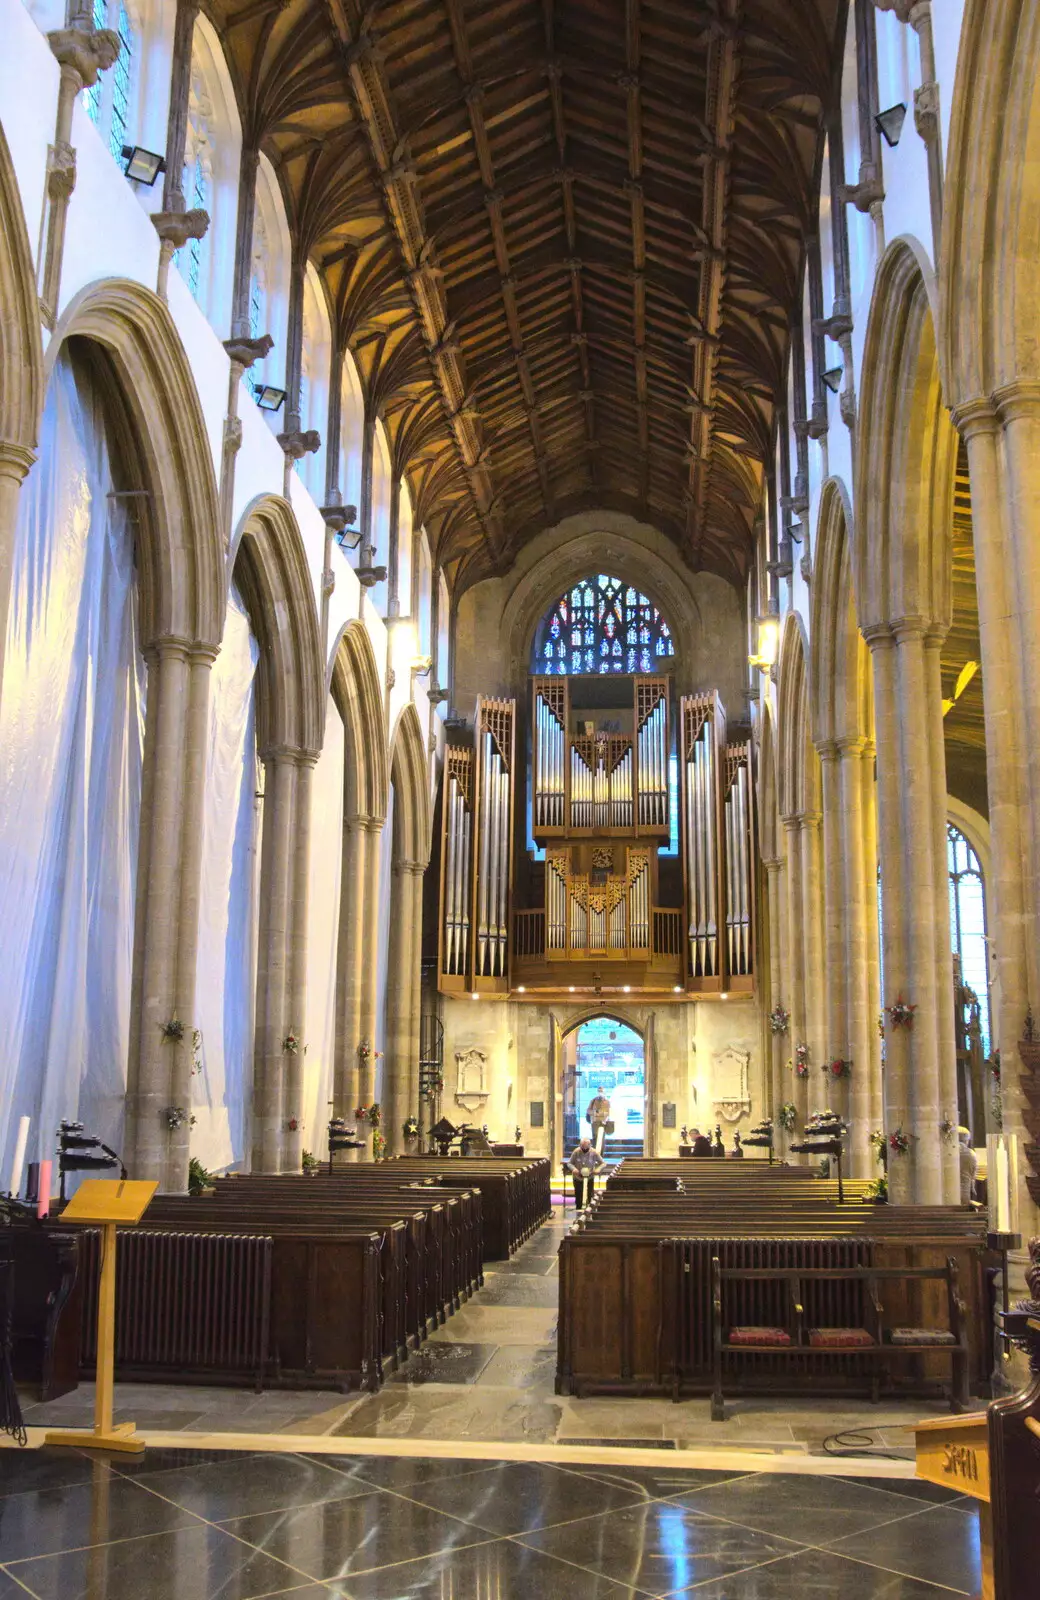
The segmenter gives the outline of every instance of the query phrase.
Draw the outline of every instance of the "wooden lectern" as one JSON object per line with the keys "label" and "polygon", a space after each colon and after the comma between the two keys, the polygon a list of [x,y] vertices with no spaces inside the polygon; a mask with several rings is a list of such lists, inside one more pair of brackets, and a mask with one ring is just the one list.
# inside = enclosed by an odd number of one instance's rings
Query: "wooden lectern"
{"label": "wooden lectern", "polygon": [[139,1452],[145,1448],[144,1440],[136,1435],[134,1423],[113,1423],[117,1227],[138,1224],[157,1189],[157,1181],[85,1180],[60,1215],[63,1226],[68,1223],[101,1227],[100,1274],[98,1304],[95,1419],[93,1429],[50,1431],[45,1435],[44,1444]]}

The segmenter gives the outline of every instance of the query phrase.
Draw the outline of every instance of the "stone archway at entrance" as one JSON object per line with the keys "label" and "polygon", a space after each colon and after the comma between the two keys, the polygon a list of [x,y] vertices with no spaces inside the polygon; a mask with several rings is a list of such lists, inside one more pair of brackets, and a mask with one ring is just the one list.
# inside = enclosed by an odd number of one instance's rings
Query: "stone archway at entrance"
{"label": "stone archway at entrance", "polygon": [[579,1139],[590,1131],[586,1116],[589,1104],[601,1087],[609,1101],[613,1132],[606,1136],[604,1151],[608,1159],[651,1154],[654,1095],[653,1015],[640,1021],[602,1008],[586,1008],[574,1017],[553,1019],[555,1040],[551,1065],[555,1116],[552,1137],[554,1162],[565,1161]]}

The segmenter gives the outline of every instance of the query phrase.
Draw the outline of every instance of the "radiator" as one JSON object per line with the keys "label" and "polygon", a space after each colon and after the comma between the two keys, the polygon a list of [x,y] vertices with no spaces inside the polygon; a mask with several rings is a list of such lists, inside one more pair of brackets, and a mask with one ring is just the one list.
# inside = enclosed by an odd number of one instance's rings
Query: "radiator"
{"label": "radiator", "polygon": [[[115,1368],[156,1371],[172,1376],[182,1373],[253,1374],[260,1388],[269,1358],[272,1250],[272,1238],[259,1236],[180,1233],[134,1229],[118,1233]],[[81,1339],[81,1366],[92,1369],[96,1360],[96,1328],[100,1233],[91,1229],[82,1240],[83,1312]]]}

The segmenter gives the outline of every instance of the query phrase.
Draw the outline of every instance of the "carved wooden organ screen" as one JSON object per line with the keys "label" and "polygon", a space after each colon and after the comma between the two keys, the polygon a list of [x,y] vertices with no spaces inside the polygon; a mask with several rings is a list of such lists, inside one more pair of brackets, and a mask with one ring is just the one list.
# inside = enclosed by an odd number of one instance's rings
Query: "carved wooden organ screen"
{"label": "carved wooden organ screen", "polygon": [[442,811],[441,860],[440,979],[443,990],[508,992],[509,972],[515,767],[515,701],[481,698],[477,702],[473,748],[449,744],[446,753]]}

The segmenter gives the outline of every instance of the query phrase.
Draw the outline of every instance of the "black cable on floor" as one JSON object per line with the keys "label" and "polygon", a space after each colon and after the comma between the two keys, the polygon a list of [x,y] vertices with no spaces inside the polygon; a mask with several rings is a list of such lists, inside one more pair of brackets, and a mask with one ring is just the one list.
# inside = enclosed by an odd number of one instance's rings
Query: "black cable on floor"
{"label": "black cable on floor", "polygon": [[825,1454],[832,1457],[905,1461],[909,1458],[885,1450],[875,1445],[872,1433],[854,1430],[849,1430],[831,1435],[824,1439],[822,1448]]}

